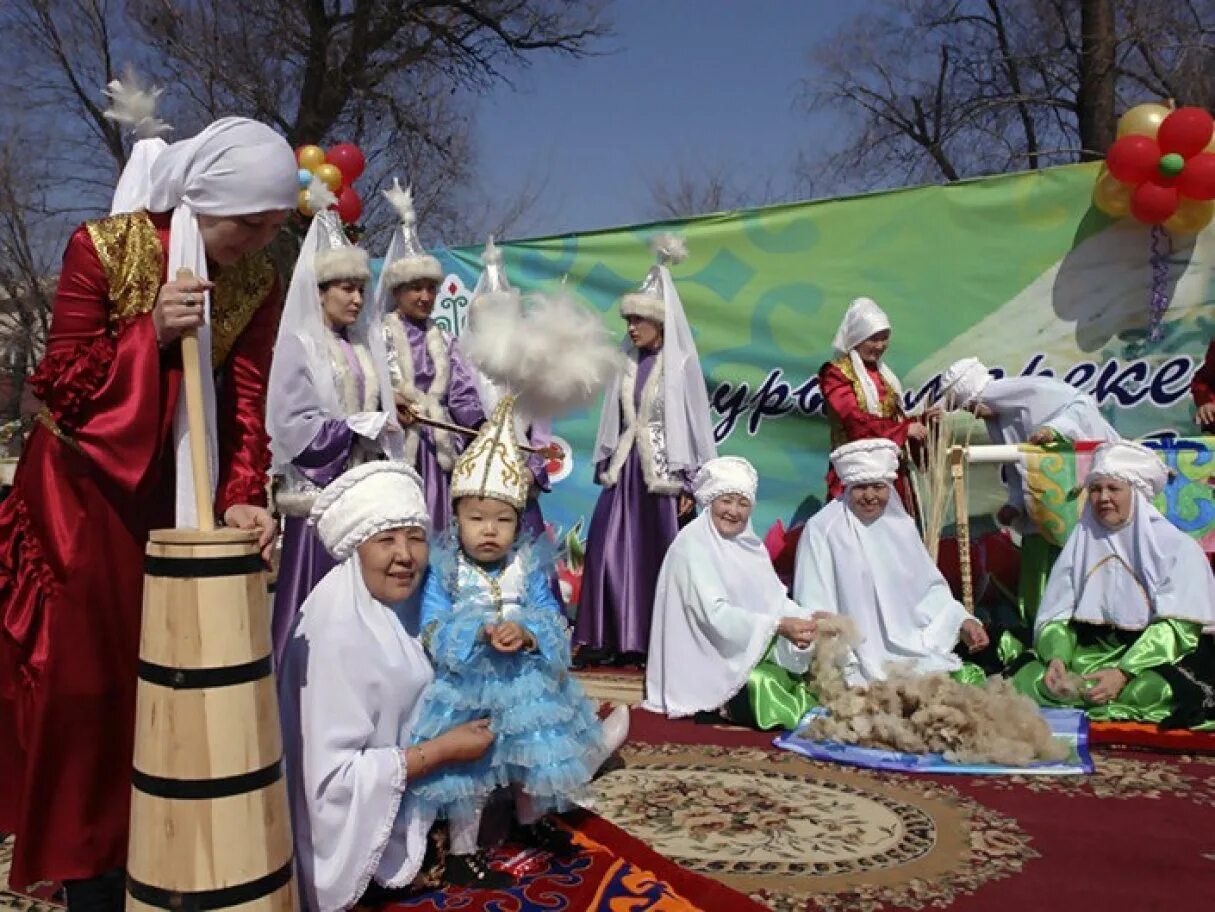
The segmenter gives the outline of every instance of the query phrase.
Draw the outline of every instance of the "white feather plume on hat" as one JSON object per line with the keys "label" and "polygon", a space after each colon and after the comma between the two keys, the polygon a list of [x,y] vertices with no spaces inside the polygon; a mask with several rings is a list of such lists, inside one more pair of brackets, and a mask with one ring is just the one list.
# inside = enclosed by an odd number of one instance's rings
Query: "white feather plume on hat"
{"label": "white feather plume on hat", "polygon": [[104,117],[125,127],[138,139],[150,139],[172,130],[172,126],[155,116],[157,104],[163,92],[162,88],[145,89],[132,67],[127,67],[123,80],[113,79],[102,91],[110,100],[110,107],[102,113]]}

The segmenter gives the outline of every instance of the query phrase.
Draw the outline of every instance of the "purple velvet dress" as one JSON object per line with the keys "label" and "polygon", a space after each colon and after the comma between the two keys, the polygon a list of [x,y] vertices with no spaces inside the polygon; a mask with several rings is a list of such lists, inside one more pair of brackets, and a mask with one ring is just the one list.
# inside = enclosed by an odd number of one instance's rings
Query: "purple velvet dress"
{"label": "purple velvet dress", "polygon": [[[424,483],[424,491],[433,531],[441,532],[447,528],[451,518],[451,507],[449,495],[450,474],[442,469],[438,459],[433,428],[418,424],[420,437],[415,466]],[[473,373],[457,345],[449,345],[450,366],[448,388],[443,402],[454,423],[473,429],[478,428],[486,419]],[[415,388],[428,393],[435,377],[435,367],[426,346],[427,323],[402,319],[412,353]],[[459,435],[453,435],[456,453],[462,452],[468,441]]]}
{"label": "purple velvet dress", "polygon": [[[617,484],[601,492],[590,523],[580,599],[573,636],[574,644],[615,654],[647,652],[657,580],[665,554],[678,532],[678,498],[674,495],[657,495],[647,492],[639,450],[634,444],[621,470]],[[640,408],[643,389],[654,365],[655,353],[646,351],[639,358],[633,405]]]}
{"label": "purple velvet dress", "polygon": [[[336,563],[326,550],[315,530],[307,524],[307,517],[290,516],[285,519],[281,556],[275,589],[272,620],[273,649],[276,661],[280,661],[287,644],[298,611],[311,591]],[[348,468],[356,437],[343,418],[331,418],[325,420],[311,442],[291,463],[311,483],[322,488],[330,483]],[[338,333],[339,342],[357,384],[360,400],[367,381],[360,364],[344,334]]]}

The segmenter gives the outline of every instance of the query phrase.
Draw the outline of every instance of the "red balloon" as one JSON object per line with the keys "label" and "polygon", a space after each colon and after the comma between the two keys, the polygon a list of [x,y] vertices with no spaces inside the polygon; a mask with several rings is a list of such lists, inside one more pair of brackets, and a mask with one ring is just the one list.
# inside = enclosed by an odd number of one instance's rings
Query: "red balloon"
{"label": "red balloon", "polygon": [[1153,139],[1139,134],[1127,134],[1117,139],[1108,151],[1106,164],[1109,171],[1117,180],[1131,184],[1140,184],[1156,175],[1160,156],[1160,148]]}
{"label": "red balloon", "polygon": [[1187,158],[1194,156],[1201,152],[1211,140],[1215,127],[1215,121],[1205,109],[1194,107],[1183,107],[1174,111],[1166,117],[1159,127],[1156,139],[1161,150],[1165,153],[1175,152]]}
{"label": "red balloon", "polygon": [[1185,167],[1174,184],[1181,195],[1196,200],[1215,200],[1215,154],[1205,153],[1196,155],[1186,161]]}
{"label": "red balloon", "polygon": [[365,159],[360,149],[352,143],[341,143],[331,148],[326,155],[326,161],[336,166],[342,172],[345,184],[349,185],[363,173],[365,166]]}
{"label": "red balloon", "polygon": [[339,194],[336,209],[343,222],[350,225],[355,224],[361,215],[363,206],[360,196],[351,186],[345,186]]}
{"label": "red balloon", "polygon": [[1150,181],[1139,184],[1132,194],[1130,207],[1132,215],[1140,222],[1151,225],[1162,223],[1174,214],[1179,205],[1179,194],[1175,188],[1162,186]]}

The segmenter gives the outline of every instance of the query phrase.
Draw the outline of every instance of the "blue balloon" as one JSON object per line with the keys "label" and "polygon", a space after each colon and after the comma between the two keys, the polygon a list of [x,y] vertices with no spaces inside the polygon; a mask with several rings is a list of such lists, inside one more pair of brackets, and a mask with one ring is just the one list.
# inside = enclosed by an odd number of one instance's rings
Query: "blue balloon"
{"label": "blue balloon", "polygon": [[311,183],[313,176],[312,172],[306,169],[302,168],[298,170],[298,181],[301,188],[306,189]]}

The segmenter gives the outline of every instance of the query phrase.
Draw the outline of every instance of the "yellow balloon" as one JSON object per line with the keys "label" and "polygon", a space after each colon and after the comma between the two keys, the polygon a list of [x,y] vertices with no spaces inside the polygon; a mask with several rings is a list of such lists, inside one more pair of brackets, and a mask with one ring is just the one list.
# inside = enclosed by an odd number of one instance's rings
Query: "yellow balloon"
{"label": "yellow balloon", "polygon": [[315,212],[308,204],[308,193],[306,189],[302,189],[298,191],[297,204],[297,208],[304,216],[309,217],[313,216]]}
{"label": "yellow balloon", "polygon": [[1114,218],[1121,218],[1129,214],[1132,192],[1132,188],[1116,179],[1103,166],[1095,183],[1092,198],[1094,206],[1102,212]]}
{"label": "yellow balloon", "polygon": [[297,151],[297,160],[300,167],[310,171],[314,171],[319,167],[325,163],[326,152],[320,147],[315,145],[307,145],[300,147]]}
{"label": "yellow balloon", "polygon": [[1177,212],[1162,224],[1171,233],[1181,235],[1193,235],[1198,233],[1210,223],[1215,212],[1215,201],[1198,201],[1181,196]]}
{"label": "yellow balloon", "polygon": [[1172,112],[1166,105],[1151,103],[1144,103],[1136,106],[1125,112],[1119,120],[1117,126],[1117,136],[1132,134],[1138,134],[1155,138],[1161,122]]}
{"label": "yellow balloon", "polygon": [[332,164],[326,163],[321,165],[313,170],[314,175],[325,183],[330,191],[337,192],[341,187],[344,179],[342,173],[338,167]]}

